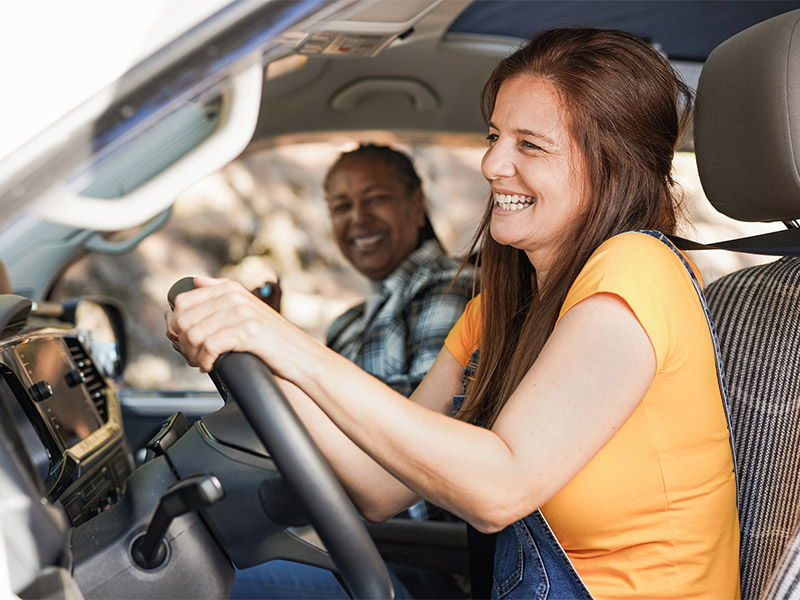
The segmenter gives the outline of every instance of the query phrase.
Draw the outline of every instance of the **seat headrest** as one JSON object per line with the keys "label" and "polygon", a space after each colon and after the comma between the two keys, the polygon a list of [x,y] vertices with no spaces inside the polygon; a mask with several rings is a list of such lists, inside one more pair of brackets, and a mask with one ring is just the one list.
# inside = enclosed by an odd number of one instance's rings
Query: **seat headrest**
{"label": "seat headrest", "polygon": [[800,219],[800,9],[770,19],[741,32],[721,44],[711,53],[703,67],[698,85],[694,128],[696,157],[702,186],[707,197],[717,210],[735,219],[746,221],[785,221]]}

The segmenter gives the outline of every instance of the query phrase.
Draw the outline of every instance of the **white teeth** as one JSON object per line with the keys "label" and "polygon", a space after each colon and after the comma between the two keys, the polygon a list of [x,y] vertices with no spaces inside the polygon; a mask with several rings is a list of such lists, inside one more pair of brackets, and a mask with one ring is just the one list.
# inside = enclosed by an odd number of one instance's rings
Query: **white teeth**
{"label": "white teeth", "polygon": [[502,209],[511,211],[522,210],[533,204],[536,198],[530,196],[501,194],[495,192],[494,196],[494,200]]}
{"label": "white teeth", "polygon": [[363,248],[372,246],[382,241],[385,237],[385,233],[377,233],[372,235],[362,236],[356,237],[351,240],[352,245],[357,249],[361,249]]}

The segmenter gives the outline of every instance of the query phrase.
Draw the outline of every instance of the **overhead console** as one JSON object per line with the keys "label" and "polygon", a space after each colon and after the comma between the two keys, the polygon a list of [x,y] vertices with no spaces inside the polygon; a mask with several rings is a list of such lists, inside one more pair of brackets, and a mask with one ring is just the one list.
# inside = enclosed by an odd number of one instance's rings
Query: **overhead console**
{"label": "overhead console", "polygon": [[325,21],[324,27],[317,28],[306,35],[296,49],[300,54],[317,55],[374,56],[396,39],[405,35],[426,15],[432,11],[442,1],[418,0],[405,0],[405,2],[360,4],[356,10],[347,14],[347,10],[338,20]]}

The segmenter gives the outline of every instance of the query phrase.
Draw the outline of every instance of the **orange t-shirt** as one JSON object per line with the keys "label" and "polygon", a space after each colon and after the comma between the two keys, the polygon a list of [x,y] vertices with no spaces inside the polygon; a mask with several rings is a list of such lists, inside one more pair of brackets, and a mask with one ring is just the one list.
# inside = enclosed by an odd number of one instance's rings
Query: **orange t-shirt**
{"label": "orange t-shirt", "polygon": [[[739,597],[739,527],[735,501],[735,481],[727,425],[718,384],[712,342],[702,307],[684,265],[665,244],[645,234],[626,233],[605,241],[592,255],[570,289],[558,319],[577,303],[597,293],[611,293],[627,304],[647,334],[656,354],[656,374],[647,394],[620,430],[565,487],[540,508],[589,591],[597,598],[705,598],[734,599]],[[477,297],[466,309],[444,344],[463,366],[480,343],[480,303]]]}

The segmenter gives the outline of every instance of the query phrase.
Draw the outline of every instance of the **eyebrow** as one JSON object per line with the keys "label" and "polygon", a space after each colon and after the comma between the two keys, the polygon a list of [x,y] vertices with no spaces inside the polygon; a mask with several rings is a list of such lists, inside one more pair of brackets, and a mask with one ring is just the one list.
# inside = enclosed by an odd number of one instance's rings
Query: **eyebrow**
{"label": "eyebrow", "polygon": [[[360,194],[368,194],[378,190],[384,189],[384,185],[378,183],[369,186],[358,192]],[[338,200],[347,199],[349,196],[345,193],[342,193],[334,195],[326,195],[326,201],[330,202]]]}
{"label": "eyebrow", "polygon": [[[544,141],[552,145],[557,145],[557,142],[553,139],[546,135],[522,128],[515,128],[511,131],[518,135],[533,137]],[[491,120],[488,124],[490,128],[499,129]]]}

